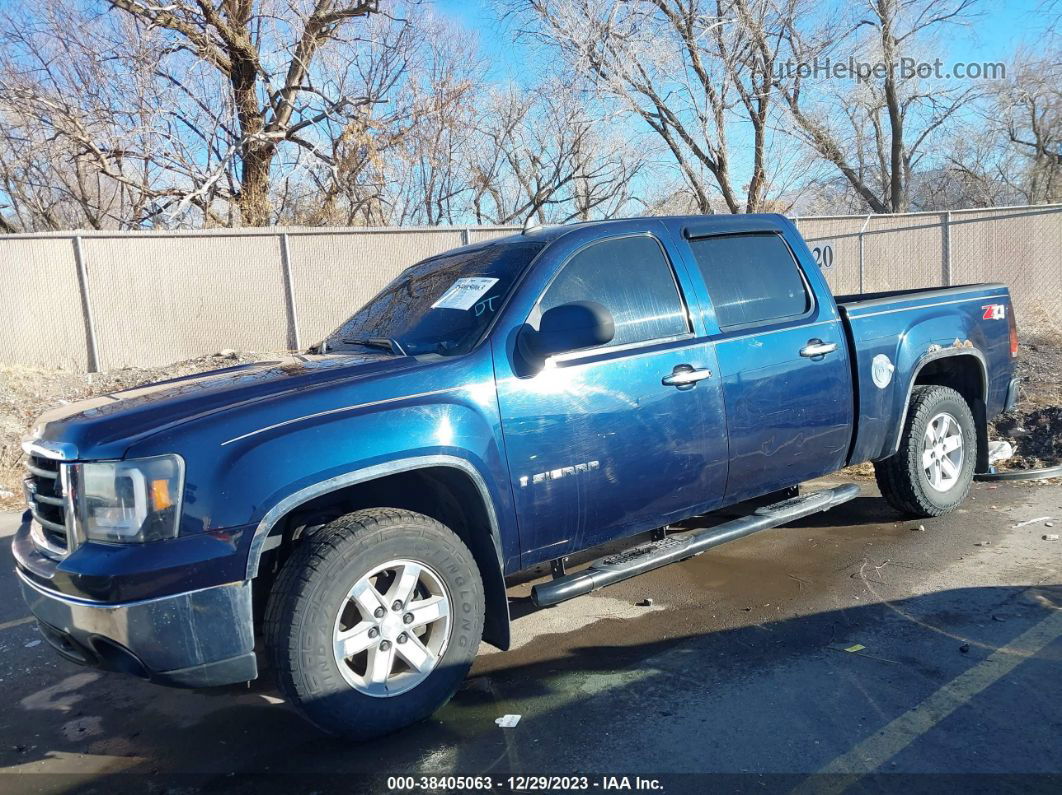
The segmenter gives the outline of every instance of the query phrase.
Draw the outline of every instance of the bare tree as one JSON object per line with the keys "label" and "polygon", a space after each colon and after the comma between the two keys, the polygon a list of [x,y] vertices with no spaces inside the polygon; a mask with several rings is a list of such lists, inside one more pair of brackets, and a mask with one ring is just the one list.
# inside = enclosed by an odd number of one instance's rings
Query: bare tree
{"label": "bare tree", "polygon": [[[192,5],[125,2],[123,12],[92,10],[79,0],[49,0],[11,12],[0,38],[16,56],[0,67],[0,229],[230,225],[271,223],[344,225],[466,222],[471,218],[507,224],[533,214],[544,221],[614,214],[626,205],[646,159],[622,128],[611,129],[607,118],[591,113],[570,86],[550,81],[527,90],[486,88],[476,44],[454,26],[421,12],[415,25],[384,13],[367,14],[342,38],[338,32],[346,19],[322,29],[330,3]],[[299,60],[309,57],[307,30],[319,30],[311,66],[297,70]],[[253,81],[257,105],[251,109],[248,80]]]}
{"label": "bare tree", "polygon": [[[944,25],[968,20],[978,0],[870,0],[852,16],[844,13],[844,3],[830,9],[832,22],[792,15],[788,18],[790,25],[786,35],[794,67],[774,82],[790,112],[798,135],[819,155],[836,168],[862,203],[876,213],[903,212],[910,208],[909,186],[915,171],[933,138],[942,136],[963,110],[984,91],[979,85],[945,85],[943,80],[927,79],[926,74],[907,74],[900,68],[903,58],[915,64],[925,38]],[[849,90],[835,91],[808,81],[809,65],[848,60],[849,56],[870,67]],[[765,53],[775,38],[759,33],[756,37]]]}
{"label": "bare tree", "polygon": [[508,224],[534,218],[543,223],[613,216],[627,207],[637,174],[644,168],[646,158],[623,139],[623,130],[590,113],[572,88],[554,80],[525,91],[512,86],[491,93],[480,116],[471,162],[472,208],[476,223]]}
{"label": "bare tree", "polygon": [[160,169],[156,166],[178,149],[148,131],[159,121],[158,108],[167,100],[149,87],[158,57],[156,42],[149,36],[131,39],[122,25],[65,0],[49,0],[33,8],[17,7],[0,18],[0,42],[9,56],[0,67],[0,192],[8,215],[2,226],[8,231],[67,228],[81,226],[93,228],[128,228],[150,223],[162,200],[175,200],[175,185],[154,185]]}
{"label": "bare tree", "polygon": [[[532,22],[532,34],[562,53],[573,71],[587,79],[602,96],[620,101],[662,140],[701,212],[713,211],[713,198],[718,195],[729,212],[755,211],[763,205],[771,178],[768,145],[775,98],[770,88],[782,32],[789,28],[784,16],[795,12],[801,2],[777,4],[764,0],[737,3],[732,0],[633,0],[623,3],[600,0],[511,0],[502,4]],[[735,129],[752,143],[736,158],[731,141]],[[739,11],[754,20],[760,39],[750,37],[748,24],[739,23]],[[748,162],[746,179],[735,174],[735,161]]]}
{"label": "bare tree", "polygon": [[955,135],[950,136],[939,151],[939,165],[916,174],[909,188],[912,204],[924,210],[943,210],[1010,205],[1025,203],[1021,158],[1009,147],[996,129],[983,125],[969,124],[957,129]]}
{"label": "bare tree", "polygon": [[[283,19],[270,8],[255,16],[250,2],[226,2],[217,7],[206,4],[115,2],[129,12],[95,13],[73,0],[47,0],[38,4],[22,4],[8,15],[1,38],[13,56],[0,68],[0,113],[5,121],[5,152],[32,155],[52,171],[45,182],[35,183],[26,157],[12,159],[5,172],[8,198],[27,208],[26,190],[35,191],[37,206],[47,204],[40,185],[66,188],[63,201],[76,201],[81,209],[80,222],[93,227],[112,219],[115,225],[136,226],[152,223],[260,224],[270,221],[270,193],[274,159],[284,144],[329,159],[315,139],[330,121],[343,126],[376,100],[359,94],[328,93],[337,84],[331,75],[314,75],[308,63],[351,15],[372,9],[318,2],[301,10],[289,5],[289,18]],[[53,223],[79,225],[52,212]],[[251,111],[252,96],[261,99],[256,111]],[[285,45],[287,30],[295,43]]]}
{"label": "bare tree", "polygon": [[487,66],[474,39],[454,24],[428,17],[417,26],[421,42],[415,58],[410,59],[409,73],[402,90],[400,104],[409,108],[407,129],[384,159],[378,178],[381,185],[380,222],[397,225],[459,223],[466,217],[471,187],[469,159],[481,113],[480,100],[486,90],[482,76]]}
{"label": "bare tree", "polygon": [[[271,171],[279,146],[292,143],[318,155],[318,148],[301,133],[333,116],[348,116],[373,102],[371,97],[328,94],[314,80],[313,63],[321,48],[337,40],[342,29],[354,20],[378,12],[377,0],[319,0],[285,3],[268,3],[251,0],[223,0],[217,3],[206,0],[106,0],[112,6],[134,17],[150,29],[164,31],[168,50],[175,55],[189,55],[214,71],[223,83],[236,119],[231,129],[233,150],[239,161],[237,199],[243,223],[255,226],[271,222]],[[199,92],[174,74],[169,77],[193,99]]]}
{"label": "bare tree", "polygon": [[453,86],[443,82],[433,86],[432,77],[441,77],[446,68],[440,26],[423,16],[416,26],[394,21],[381,14],[364,21],[364,35],[322,54],[317,81],[329,80],[332,94],[344,96],[357,95],[367,100],[354,112],[321,118],[299,135],[304,145],[288,149],[289,155],[282,159],[282,202],[280,218],[286,222],[311,224],[376,225],[398,222],[393,209],[405,200],[394,195],[394,165],[422,125],[429,125],[434,117],[462,96]]}
{"label": "bare tree", "polygon": [[931,209],[1047,203],[1062,201],[1062,73],[1062,66],[1049,57],[1019,54],[1012,63],[1006,80],[997,84],[961,127],[940,144],[938,159],[941,165],[917,175],[911,191],[916,206]]}
{"label": "bare tree", "polygon": [[[388,221],[388,155],[415,127],[455,99],[453,87],[433,84],[428,54],[442,52],[437,27],[418,18],[418,27],[367,2],[239,0],[164,3],[135,0],[99,1],[118,10],[92,12],[79,0],[46,0],[13,10],[0,38],[16,56],[0,66],[0,145],[6,155],[0,168],[0,191],[23,211],[38,205],[39,226],[182,224],[359,223]],[[58,199],[81,206],[79,218],[51,207]],[[57,196],[55,188],[75,179],[81,193]],[[12,210],[8,225],[25,227]],[[408,6],[388,5],[395,14]],[[106,197],[106,210],[94,206]]]}
{"label": "bare tree", "polygon": [[1036,13],[1048,17],[1048,33],[1054,36],[1062,35],[1062,0],[1042,0]]}
{"label": "bare tree", "polygon": [[1038,57],[1018,63],[1011,78],[997,94],[993,117],[1005,132],[1006,139],[1023,162],[1023,193],[1029,203],[1062,201],[1062,65],[1056,58]]}

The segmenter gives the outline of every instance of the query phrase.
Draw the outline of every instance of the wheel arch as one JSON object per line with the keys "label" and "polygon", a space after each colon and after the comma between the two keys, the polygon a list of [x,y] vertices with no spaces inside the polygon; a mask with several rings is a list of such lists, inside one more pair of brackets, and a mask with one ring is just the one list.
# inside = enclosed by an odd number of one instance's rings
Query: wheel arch
{"label": "wheel arch", "polygon": [[276,554],[275,562],[280,563],[303,532],[312,532],[315,516],[339,515],[367,507],[406,508],[435,518],[454,531],[470,549],[480,570],[485,594],[484,640],[505,651],[510,643],[509,613],[504,578],[504,559],[497,513],[487,483],[476,467],[465,459],[448,455],[428,455],[408,458],[358,469],[329,478],[296,491],[280,501],[265,514],[256,526],[249,550],[246,572],[247,579],[255,582],[260,591],[268,592],[272,582],[272,572],[261,564]]}
{"label": "wheel arch", "polygon": [[986,405],[989,387],[987,363],[983,354],[974,347],[956,347],[927,352],[918,361],[913,369],[904,400],[897,429],[889,454],[895,453],[899,448],[911,403],[912,394],[915,386],[934,385],[950,387],[963,396],[973,413],[977,435],[977,454],[976,471],[984,471],[988,464],[987,414]]}

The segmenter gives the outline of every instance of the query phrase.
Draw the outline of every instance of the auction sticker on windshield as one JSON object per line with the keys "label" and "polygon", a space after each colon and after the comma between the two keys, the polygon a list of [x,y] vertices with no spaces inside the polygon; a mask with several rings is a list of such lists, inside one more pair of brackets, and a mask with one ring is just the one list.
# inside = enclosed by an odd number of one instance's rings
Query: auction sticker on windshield
{"label": "auction sticker on windshield", "polygon": [[438,308],[465,310],[469,309],[498,282],[498,278],[482,277],[464,277],[456,280],[432,306],[433,309]]}

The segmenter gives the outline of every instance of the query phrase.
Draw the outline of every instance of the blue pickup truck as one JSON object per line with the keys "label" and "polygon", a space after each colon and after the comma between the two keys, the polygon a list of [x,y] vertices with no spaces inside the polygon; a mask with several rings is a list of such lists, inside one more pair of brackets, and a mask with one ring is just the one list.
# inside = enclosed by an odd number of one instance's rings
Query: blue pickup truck
{"label": "blue pickup truck", "polygon": [[[777,215],[629,219],[540,228],[442,253],[405,270],[328,338],[303,354],[172,380],[62,407],[43,414],[26,443],[28,511],[12,544],[22,591],[46,639],[67,659],[176,686],[200,687],[250,681],[267,659],[281,690],[312,722],[329,732],[360,738],[383,734],[424,718],[449,699],[467,673],[482,639],[504,650],[510,642],[506,576],[548,561],[554,576],[534,586],[533,600],[544,607],[701,552],[715,545],[837,505],[857,494],[853,483],[797,495],[796,485],[855,463],[873,460],[881,493],[892,507],[912,517],[944,514],[965,499],[974,472],[987,468],[986,420],[1015,403],[1017,336],[1008,289],[992,284],[834,297],[793,223]],[[573,571],[564,564],[572,553],[635,535],[629,546]],[[739,503],[750,507],[709,529],[681,530],[681,521]]]}

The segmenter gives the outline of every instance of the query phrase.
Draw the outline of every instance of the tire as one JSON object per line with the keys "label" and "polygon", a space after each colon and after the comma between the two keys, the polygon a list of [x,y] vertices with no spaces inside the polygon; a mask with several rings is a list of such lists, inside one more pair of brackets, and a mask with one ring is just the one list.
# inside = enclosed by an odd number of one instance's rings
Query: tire
{"label": "tire", "polygon": [[[482,581],[472,554],[451,530],[431,518],[410,511],[384,508],[357,511],[339,518],[298,542],[278,576],[269,598],[265,620],[265,639],[281,692],[311,722],[328,733],[360,740],[385,735],[428,717],[452,697],[475,658],[482,633],[485,605]],[[439,596],[448,600],[446,615],[420,624],[441,611]],[[389,597],[408,594],[404,605],[385,604]],[[362,649],[341,662],[339,650]],[[366,619],[367,605],[375,605],[372,616]],[[421,672],[408,660],[420,660]]]}
{"label": "tire", "polygon": [[[877,483],[882,495],[892,507],[903,513],[918,517],[938,516],[949,512],[963,502],[971,488],[976,460],[976,427],[970,407],[959,393],[949,387],[930,385],[914,387],[899,448],[895,455],[874,463]],[[926,433],[932,425],[934,439],[943,428],[948,428],[936,446],[930,443]],[[953,426],[940,420],[945,415]]]}

